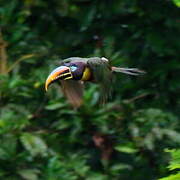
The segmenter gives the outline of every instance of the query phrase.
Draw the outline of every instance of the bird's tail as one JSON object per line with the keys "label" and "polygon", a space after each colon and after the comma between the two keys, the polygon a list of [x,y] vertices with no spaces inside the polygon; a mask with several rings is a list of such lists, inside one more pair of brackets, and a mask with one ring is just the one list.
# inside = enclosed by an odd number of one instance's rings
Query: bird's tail
{"label": "bird's tail", "polygon": [[119,72],[131,75],[137,76],[138,75],[142,75],[146,73],[145,71],[137,69],[138,68],[124,68],[116,67],[112,67],[112,71],[115,72]]}

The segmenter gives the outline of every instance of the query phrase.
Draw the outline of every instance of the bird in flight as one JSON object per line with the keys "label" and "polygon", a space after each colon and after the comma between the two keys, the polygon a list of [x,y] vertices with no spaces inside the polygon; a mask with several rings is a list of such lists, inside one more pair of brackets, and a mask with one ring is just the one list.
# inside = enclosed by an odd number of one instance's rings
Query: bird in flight
{"label": "bird in flight", "polygon": [[129,68],[115,67],[110,65],[109,60],[104,57],[95,57],[87,58],[75,57],[72,57],[65,59],[60,62],[60,66],[53,70],[50,74],[46,80],[45,85],[45,90],[47,91],[50,84],[54,83],[55,82],[60,81],[62,89],[65,95],[69,101],[73,106],[73,107],[77,108],[81,106],[83,102],[83,90],[84,82],[92,82],[96,83],[100,85],[100,89],[103,101],[105,101],[110,94],[112,89],[111,86],[113,78],[113,74],[119,72],[135,76],[144,74],[145,72],[136,68]]}

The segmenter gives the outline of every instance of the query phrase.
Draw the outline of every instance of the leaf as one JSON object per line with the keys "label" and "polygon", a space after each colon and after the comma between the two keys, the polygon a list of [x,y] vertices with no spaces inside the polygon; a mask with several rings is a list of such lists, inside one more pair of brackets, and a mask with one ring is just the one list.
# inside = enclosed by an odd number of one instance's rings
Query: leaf
{"label": "leaf", "polygon": [[6,160],[7,159],[11,159],[15,157],[17,145],[17,138],[14,136],[10,134],[7,134],[2,137],[1,138],[0,154],[0,159]]}
{"label": "leaf", "polygon": [[178,7],[180,7],[180,0],[173,0],[174,4]]}
{"label": "leaf", "polygon": [[121,146],[116,146],[115,149],[120,152],[132,154],[137,152],[137,149],[126,146],[123,146],[119,145]]}
{"label": "leaf", "polygon": [[43,140],[38,136],[34,135],[30,133],[24,133],[20,138],[22,143],[27,151],[29,151],[32,156],[36,156],[39,155],[43,156],[47,156],[47,150],[48,150],[47,146]]}
{"label": "leaf", "polygon": [[180,149],[176,149],[178,150],[175,149],[174,150],[170,150],[167,152],[170,152],[172,159],[170,162],[169,166],[167,167],[171,170],[174,170],[180,168]]}
{"label": "leaf", "polygon": [[55,103],[53,104],[48,105],[44,108],[47,110],[54,110],[59,109],[65,106],[65,104],[61,103]]}
{"label": "leaf", "polygon": [[20,174],[21,177],[26,180],[38,180],[38,174],[40,171],[36,169],[22,169],[24,170],[20,170],[19,169],[18,174]]}
{"label": "leaf", "polygon": [[117,164],[111,167],[111,170],[115,172],[126,169],[130,170],[133,168],[131,166],[127,164],[126,164],[121,163]]}
{"label": "leaf", "polygon": [[173,130],[169,129],[165,129],[163,130],[164,134],[165,134],[171,139],[175,142],[180,143],[180,133],[177,132]]}
{"label": "leaf", "polygon": [[180,173],[172,175],[171,175],[167,177],[158,179],[161,180],[180,180]]}
{"label": "leaf", "polygon": [[168,167],[171,171],[174,170],[178,170],[177,174],[173,174],[163,178],[158,179],[161,180],[178,180],[180,179],[180,175],[179,171],[180,167],[180,149],[174,149],[170,150],[169,149],[165,150],[165,151],[170,153],[172,158],[170,162]]}

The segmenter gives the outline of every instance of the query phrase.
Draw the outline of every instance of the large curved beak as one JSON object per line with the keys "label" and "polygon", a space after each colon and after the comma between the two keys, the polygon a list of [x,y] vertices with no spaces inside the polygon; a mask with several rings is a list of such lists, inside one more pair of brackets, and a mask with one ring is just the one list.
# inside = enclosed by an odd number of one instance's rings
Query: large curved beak
{"label": "large curved beak", "polygon": [[50,84],[59,79],[62,80],[72,79],[72,74],[70,68],[66,66],[61,66],[57,68],[52,71],[46,80],[45,85],[45,90],[47,91],[48,88]]}

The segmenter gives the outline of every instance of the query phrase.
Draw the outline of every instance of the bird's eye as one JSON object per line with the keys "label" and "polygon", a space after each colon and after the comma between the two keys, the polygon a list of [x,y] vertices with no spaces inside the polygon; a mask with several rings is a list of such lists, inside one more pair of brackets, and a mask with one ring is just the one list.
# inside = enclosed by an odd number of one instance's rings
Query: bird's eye
{"label": "bird's eye", "polygon": [[74,65],[70,67],[70,68],[72,72],[76,71],[77,67],[77,66]]}

